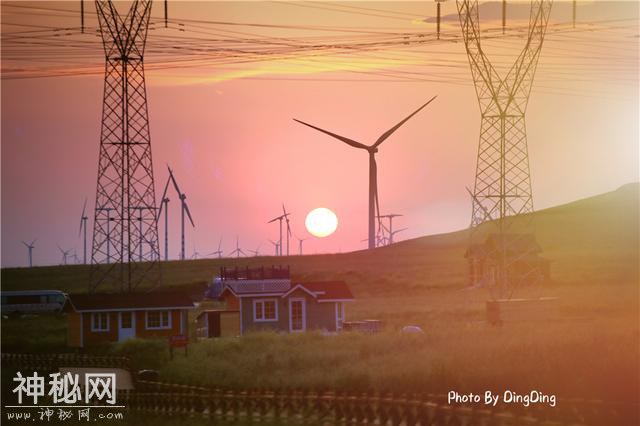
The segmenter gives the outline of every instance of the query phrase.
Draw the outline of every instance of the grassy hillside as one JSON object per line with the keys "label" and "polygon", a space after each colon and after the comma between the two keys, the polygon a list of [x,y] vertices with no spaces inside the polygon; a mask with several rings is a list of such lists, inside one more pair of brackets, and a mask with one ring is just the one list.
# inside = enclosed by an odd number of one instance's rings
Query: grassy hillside
{"label": "grassy hillside", "polygon": [[[398,293],[399,288],[404,293],[422,293],[434,288],[463,286],[465,282],[466,264],[463,255],[469,240],[468,229],[457,232],[412,239],[379,249],[341,254],[280,257],[257,257],[234,259],[210,259],[162,262],[164,285],[175,286],[209,281],[221,266],[233,266],[289,264],[295,277],[301,279],[345,279],[358,297],[379,297]],[[611,284],[638,283],[639,235],[639,183],[633,183],[612,192],[533,213],[532,225],[545,257],[552,261],[552,277],[557,284],[581,284],[590,283]],[[89,270],[85,265],[25,268],[5,268],[1,272],[3,290],[52,288],[71,292],[86,291]],[[523,222],[529,223],[529,218],[523,218]]]}
{"label": "grassy hillside", "polygon": [[[158,368],[163,379],[178,382],[240,388],[255,387],[331,387],[339,389],[388,389],[398,392],[473,392],[513,390],[523,393],[536,389],[563,397],[637,401],[640,396],[639,255],[638,226],[639,184],[631,184],[612,192],[532,214],[536,236],[552,266],[553,283],[543,290],[545,295],[558,297],[558,313],[552,320],[507,323],[501,327],[490,327],[484,320],[485,290],[466,290],[466,263],[463,256],[469,237],[467,230],[405,241],[377,250],[332,255],[202,260],[162,263],[166,285],[197,287],[212,277],[220,266],[288,264],[299,279],[345,279],[353,289],[357,299],[347,310],[348,319],[378,318],[387,326],[385,332],[374,336],[350,333],[330,337],[311,332],[301,335],[251,334],[240,339],[209,339],[191,344],[188,359],[181,355],[170,361],[166,341],[131,341],[96,350],[130,357],[135,368]],[[2,318],[2,352],[66,352],[66,320],[63,314]],[[56,288],[72,292],[85,290],[89,271],[83,266],[2,269],[2,289]],[[398,334],[397,327],[410,324],[422,326],[425,335]]]}

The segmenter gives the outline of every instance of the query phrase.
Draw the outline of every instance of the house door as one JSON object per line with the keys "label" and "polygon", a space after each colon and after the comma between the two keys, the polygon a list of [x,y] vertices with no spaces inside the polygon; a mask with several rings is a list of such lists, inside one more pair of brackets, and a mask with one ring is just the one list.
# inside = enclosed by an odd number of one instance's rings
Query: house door
{"label": "house door", "polygon": [[289,299],[289,323],[291,332],[301,332],[306,330],[306,303],[305,299]]}
{"label": "house door", "polygon": [[124,341],[135,337],[135,316],[133,312],[129,311],[130,312],[120,312],[119,315],[118,337],[118,341]]}

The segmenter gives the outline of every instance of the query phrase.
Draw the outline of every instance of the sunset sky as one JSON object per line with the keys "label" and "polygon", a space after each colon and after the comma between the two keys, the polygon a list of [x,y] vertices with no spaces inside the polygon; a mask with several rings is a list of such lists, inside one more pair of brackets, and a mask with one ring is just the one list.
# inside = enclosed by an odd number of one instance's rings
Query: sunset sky
{"label": "sunset sky", "polygon": [[[436,2],[193,2],[169,1],[170,28],[164,29],[162,2],[155,2],[145,58],[147,89],[157,199],[161,194],[170,164],[186,197],[197,228],[187,230],[188,256],[196,250],[202,255],[216,250],[220,236],[226,254],[235,248],[236,234],[244,251],[260,246],[261,254],[274,253],[268,239],[277,240],[277,225],[265,223],[280,214],[283,201],[292,213],[293,234],[306,238],[305,253],[349,251],[365,248],[368,174],[367,154],[292,121],[295,117],[367,144],[436,94],[439,98],[409,121],[382,145],[377,157],[381,213],[403,213],[396,225],[409,228],[395,239],[404,239],[465,228],[470,222],[470,200],[464,186],[473,187],[480,121],[480,114],[453,0],[443,4],[442,40],[434,41]],[[99,147],[104,59],[93,2],[85,1],[87,34],[79,34],[79,2],[2,2],[2,157],[1,184],[2,266],[25,266],[28,252],[21,242],[37,239],[34,258],[35,265],[58,264],[61,257],[56,245],[83,253],[78,228],[84,198],[93,208]],[[601,193],[639,179],[638,2],[578,2],[578,27],[571,29],[571,3],[555,1],[527,112],[527,126],[534,205],[540,209]],[[497,4],[482,5],[481,14],[485,50],[504,75],[521,50],[525,39],[514,35],[527,29],[529,2],[509,2],[507,35],[502,37]],[[322,240],[309,235],[304,228],[305,214],[317,207],[328,207],[338,215],[338,231]],[[170,257],[177,258],[179,247],[179,205],[177,195],[170,193]],[[360,47],[365,43],[378,43],[374,49]],[[347,44],[360,46],[352,49],[334,47]],[[292,252],[297,254],[297,240],[292,240]]]}

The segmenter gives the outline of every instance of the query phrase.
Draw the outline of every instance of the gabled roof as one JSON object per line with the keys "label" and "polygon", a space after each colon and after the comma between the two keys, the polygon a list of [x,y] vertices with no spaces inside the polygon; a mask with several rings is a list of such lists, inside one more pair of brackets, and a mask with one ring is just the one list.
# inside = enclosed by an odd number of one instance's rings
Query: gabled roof
{"label": "gabled roof", "polygon": [[137,293],[81,294],[69,295],[69,302],[72,309],[78,312],[115,311],[126,310],[173,309],[193,309],[195,305],[187,293],[180,291],[168,291],[164,292]]}
{"label": "gabled roof", "polygon": [[289,289],[285,289],[280,291],[267,291],[246,293],[240,292],[236,292],[236,288],[226,285],[219,297],[220,299],[227,292],[238,298],[243,297],[271,297],[278,296],[283,298],[288,296],[297,290],[305,292],[320,302],[327,301],[347,301],[355,299],[345,282],[341,281],[327,281],[325,282],[318,282],[300,283],[296,284]]}
{"label": "gabled roof", "polygon": [[293,287],[281,297],[285,297],[298,289],[305,291],[315,297],[319,301],[350,300],[354,299],[354,297],[350,290],[344,281],[327,281],[323,282],[310,282],[300,283]]}

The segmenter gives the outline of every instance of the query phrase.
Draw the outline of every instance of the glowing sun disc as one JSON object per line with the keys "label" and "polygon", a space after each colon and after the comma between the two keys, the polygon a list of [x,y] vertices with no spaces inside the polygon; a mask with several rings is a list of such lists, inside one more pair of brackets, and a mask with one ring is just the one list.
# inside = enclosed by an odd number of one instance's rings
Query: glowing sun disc
{"label": "glowing sun disc", "polygon": [[308,213],[305,220],[306,227],[309,233],[317,237],[325,237],[331,235],[336,230],[338,223],[338,219],[334,212],[326,208],[317,208]]}

